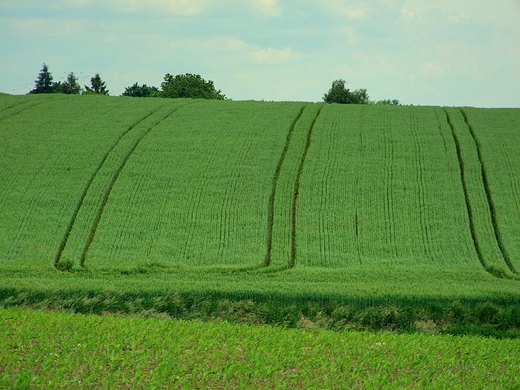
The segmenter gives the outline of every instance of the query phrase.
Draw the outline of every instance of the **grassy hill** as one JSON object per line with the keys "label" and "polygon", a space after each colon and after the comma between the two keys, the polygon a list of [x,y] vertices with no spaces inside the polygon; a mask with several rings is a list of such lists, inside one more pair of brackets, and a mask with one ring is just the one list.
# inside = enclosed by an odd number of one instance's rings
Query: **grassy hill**
{"label": "grassy hill", "polygon": [[[276,103],[53,95],[18,96],[0,95],[0,300],[5,303],[67,307],[79,311],[109,311],[156,310],[176,315],[197,316],[206,300],[216,313],[221,299],[255,302],[255,321],[294,324],[302,312],[316,322],[319,312],[329,317],[338,304],[359,308],[394,307],[401,319],[414,306],[414,320],[435,317],[433,304],[441,306],[444,320],[462,303],[477,323],[480,309],[492,304],[495,318],[514,318],[511,307],[520,305],[520,183],[520,131],[520,109],[494,109],[336,105],[295,102]],[[397,325],[397,319],[383,317],[383,324]]]}

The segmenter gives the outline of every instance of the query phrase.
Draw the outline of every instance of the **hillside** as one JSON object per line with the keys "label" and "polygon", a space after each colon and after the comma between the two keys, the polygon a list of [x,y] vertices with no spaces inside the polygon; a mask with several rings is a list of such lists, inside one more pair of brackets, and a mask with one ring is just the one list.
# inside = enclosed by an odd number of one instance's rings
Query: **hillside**
{"label": "hillside", "polygon": [[168,293],[222,294],[240,299],[331,300],[368,304],[386,302],[397,304],[435,300],[520,303],[520,182],[520,109],[494,109],[372,106],[290,102],[275,103],[52,95],[46,96],[1,96],[0,103],[0,263],[2,300],[30,290],[69,294],[81,291],[113,291],[151,294]]}

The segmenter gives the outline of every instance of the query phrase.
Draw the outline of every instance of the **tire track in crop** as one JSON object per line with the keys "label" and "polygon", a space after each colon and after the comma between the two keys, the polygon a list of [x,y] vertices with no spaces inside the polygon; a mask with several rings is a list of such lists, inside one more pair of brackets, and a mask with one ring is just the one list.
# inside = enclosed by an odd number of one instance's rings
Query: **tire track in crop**
{"label": "tire track in crop", "polygon": [[88,192],[96,176],[100,171],[106,160],[123,138],[127,134],[138,125],[157,111],[157,110],[149,113],[125,130],[116,140],[102,158],[94,171],[88,181],[80,196],[80,198],[70,220],[55,257],[54,266],[57,267],[70,235],[79,212],[83,205]]}
{"label": "tire track in crop", "polygon": [[[24,101],[13,104],[0,110],[0,121],[3,121],[26,111],[32,108],[48,103],[47,99],[41,98],[34,102]],[[54,96],[49,100],[53,102],[67,99],[67,96]],[[19,108],[19,110],[6,115],[7,116],[1,116],[10,110],[14,109]]]}
{"label": "tire track in crop", "polygon": [[484,269],[488,270],[488,266],[486,262],[482,253],[482,250],[478,241],[476,233],[473,215],[473,211],[472,206],[470,202],[466,178],[465,167],[462,155],[460,141],[455,131],[455,127],[447,110],[444,109],[446,117],[447,122],[451,129],[451,133],[455,144],[459,166],[461,180],[464,196],[468,217],[470,231],[472,239],[478,258]]}
{"label": "tire track in crop", "polygon": [[315,124],[324,106],[321,106],[318,110],[309,128],[303,152],[300,161],[294,185],[291,212],[291,248],[290,257],[289,261],[288,268],[294,268],[296,263],[297,251],[296,245],[297,233],[297,205],[299,193],[301,176],[303,171],[307,154],[311,143],[311,139]]}
{"label": "tire track in crop", "polygon": [[496,209],[489,185],[488,177],[484,162],[482,155],[480,142],[479,142],[471,125],[469,124],[467,115],[465,111],[461,109],[460,111],[462,115],[473,140],[475,145],[475,147],[480,165],[482,180],[487,201],[493,229],[496,241],[504,260],[511,272],[516,274],[518,273],[511,261],[501,237],[500,228],[496,216]]}
{"label": "tire track in crop", "polygon": [[[22,106],[28,103],[27,101],[21,101],[6,107],[2,108],[0,111],[0,115],[4,114],[4,112],[14,109],[20,106]],[[30,107],[22,107],[22,110],[19,111],[12,114],[13,115],[15,115],[20,112]],[[8,118],[9,116],[1,118],[0,119],[1,120]]]}
{"label": "tire track in crop", "polygon": [[[439,112],[436,110],[434,110],[436,118],[437,118],[438,126],[439,133],[443,141],[444,149],[446,155],[448,152],[448,142],[444,133],[442,124],[443,120],[440,116]],[[446,113],[445,111],[445,115],[447,115]],[[440,110],[441,112],[443,111],[441,110]],[[446,120],[445,117],[444,120]]]}
{"label": "tire track in crop", "polygon": [[[85,205],[88,193],[96,179],[101,180],[101,171],[106,164],[108,159],[115,155],[115,151],[123,142],[126,138],[130,138],[134,131],[140,124],[155,114],[167,105],[164,105],[156,110],[149,113],[127,128],[116,140],[103,156],[87,183],[80,196],[79,200],[70,220],[65,233],[60,243],[54,262],[54,266],[57,267],[66,248],[81,210]],[[157,125],[183,106],[168,111],[168,114],[150,126],[143,132],[131,144],[130,148],[125,154],[120,164],[112,174],[106,188],[99,205],[85,245],[80,258],[80,266],[84,266],[85,258],[87,252],[94,238],[96,230],[111,191],[120,173],[124,167],[127,161],[142,139]]]}
{"label": "tire track in crop", "polygon": [[306,106],[304,104],[301,108],[298,114],[292,123],[288,131],[284,147],[273,176],[272,187],[268,205],[267,237],[266,244],[267,249],[264,264],[265,267],[270,266],[272,254],[273,236],[274,215],[275,201],[278,181],[280,176],[281,169],[286,157],[289,148],[296,124],[301,117]]}
{"label": "tire track in crop", "polygon": [[[484,255],[483,249],[478,239],[477,230],[475,223],[475,215],[470,197],[468,186],[468,179],[466,174],[467,170],[465,166],[461,143],[454,124],[450,115],[446,108],[445,109],[446,119],[451,129],[452,137],[454,141],[459,165],[461,180],[464,196],[468,217],[469,227],[473,244],[479,260],[483,268],[489,273],[495,276],[501,277],[505,277],[504,271],[502,269],[498,269],[493,265],[489,264]],[[480,182],[484,188],[482,189],[483,193],[487,191],[484,184],[483,178],[481,178]],[[492,209],[489,205],[489,198],[487,198],[488,206],[490,213]],[[482,169],[482,161],[477,155]],[[474,142],[475,138],[471,136]],[[476,144],[473,145],[476,149]],[[496,246],[499,246],[498,241]]]}
{"label": "tire track in crop", "polygon": [[124,157],[121,163],[115,172],[104,195],[101,205],[97,213],[95,221],[91,229],[89,237],[82,254],[80,261],[80,266],[84,266],[86,255],[94,239],[97,229],[99,223],[111,192],[121,172],[124,168],[128,160],[139,144],[146,135],[153,129],[165,120],[182,107],[177,107],[171,111],[154,124],[147,129],[133,144],[130,149]]}
{"label": "tire track in crop", "polygon": [[[0,121],[3,121],[13,117],[30,109],[43,104],[45,102],[36,102],[27,106],[28,102],[21,102],[5,108],[0,111]],[[20,108],[19,110],[11,113],[7,113],[7,115],[5,116],[1,116],[5,113],[10,110],[16,110],[16,108]],[[23,106],[24,107],[19,107],[19,106]]]}
{"label": "tire track in crop", "polygon": [[[514,174],[515,170],[513,166],[506,142],[503,137],[498,137],[497,140],[500,146],[501,152],[504,156],[506,164],[506,168],[509,185],[514,196],[514,199],[520,199],[520,184],[518,178]],[[514,202],[514,206],[516,210],[517,215],[520,215],[520,202]]]}

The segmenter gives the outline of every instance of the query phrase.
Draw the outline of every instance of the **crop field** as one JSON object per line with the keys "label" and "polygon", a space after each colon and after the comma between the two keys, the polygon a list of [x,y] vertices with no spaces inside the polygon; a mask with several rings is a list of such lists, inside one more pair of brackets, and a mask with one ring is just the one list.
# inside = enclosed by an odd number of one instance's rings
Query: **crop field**
{"label": "crop field", "polygon": [[86,388],[127,389],[173,388],[180,389],[208,388],[217,389],[270,389],[275,388],[302,389],[315,388],[338,389],[402,389],[407,388],[442,389],[517,389],[520,385],[517,366],[520,359],[520,340],[496,340],[477,337],[434,336],[421,334],[407,335],[361,332],[335,332],[313,329],[283,329],[264,326],[253,327],[226,323],[207,323],[187,321],[169,321],[138,318],[121,318],[0,308],[0,388],[82,389]]}
{"label": "crop field", "polygon": [[[219,101],[91,96],[56,95],[0,96],[0,301],[5,305],[61,302],[70,307],[91,307],[81,299],[98,299],[103,311],[126,311],[121,305],[128,299],[144,309],[160,310],[153,299],[180,294],[188,314],[195,298],[247,300],[295,305],[343,303],[364,307],[384,305],[424,307],[436,302],[448,313],[450,305],[459,301],[475,310],[483,304],[499,305],[495,315],[510,317],[510,307],[520,304],[520,154],[520,109],[493,109],[348,105],[296,102]],[[263,322],[270,323],[266,313]]]}

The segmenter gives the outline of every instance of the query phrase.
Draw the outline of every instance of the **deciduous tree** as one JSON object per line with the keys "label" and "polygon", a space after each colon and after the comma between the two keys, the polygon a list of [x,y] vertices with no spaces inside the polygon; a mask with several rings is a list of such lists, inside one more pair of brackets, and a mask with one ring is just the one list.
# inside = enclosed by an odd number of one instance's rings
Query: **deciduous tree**
{"label": "deciduous tree", "polygon": [[225,99],[225,95],[219,90],[215,88],[213,81],[210,80],[206,81],[200,75],[187,73],[182,75],[178,75],[174,76],[168,73],[164,76],[164,80],[161,86],[161,90],[159,94],[160,97],[169,98],[193,98],[214,99],[218,99],[222,100]]}
{"label": "deciduous tree", "polygon": [[133,85],[125,88],[125,90],[122,94],[122,96],[141,97],[152,97],[157,96],[157,95],[159,91],[157,87],[152,86],[148,86],[144,84],[140,87],[137,82]]}
{"label": "deciduous tree", "polygon": [[345,87],[345,80],[340,79],[333,81],[332,86],[326,94],[324,95],[323,100],[328,103],[351,104],[368,104],[369,98],[366,89],[359,89],[352,92]]}

